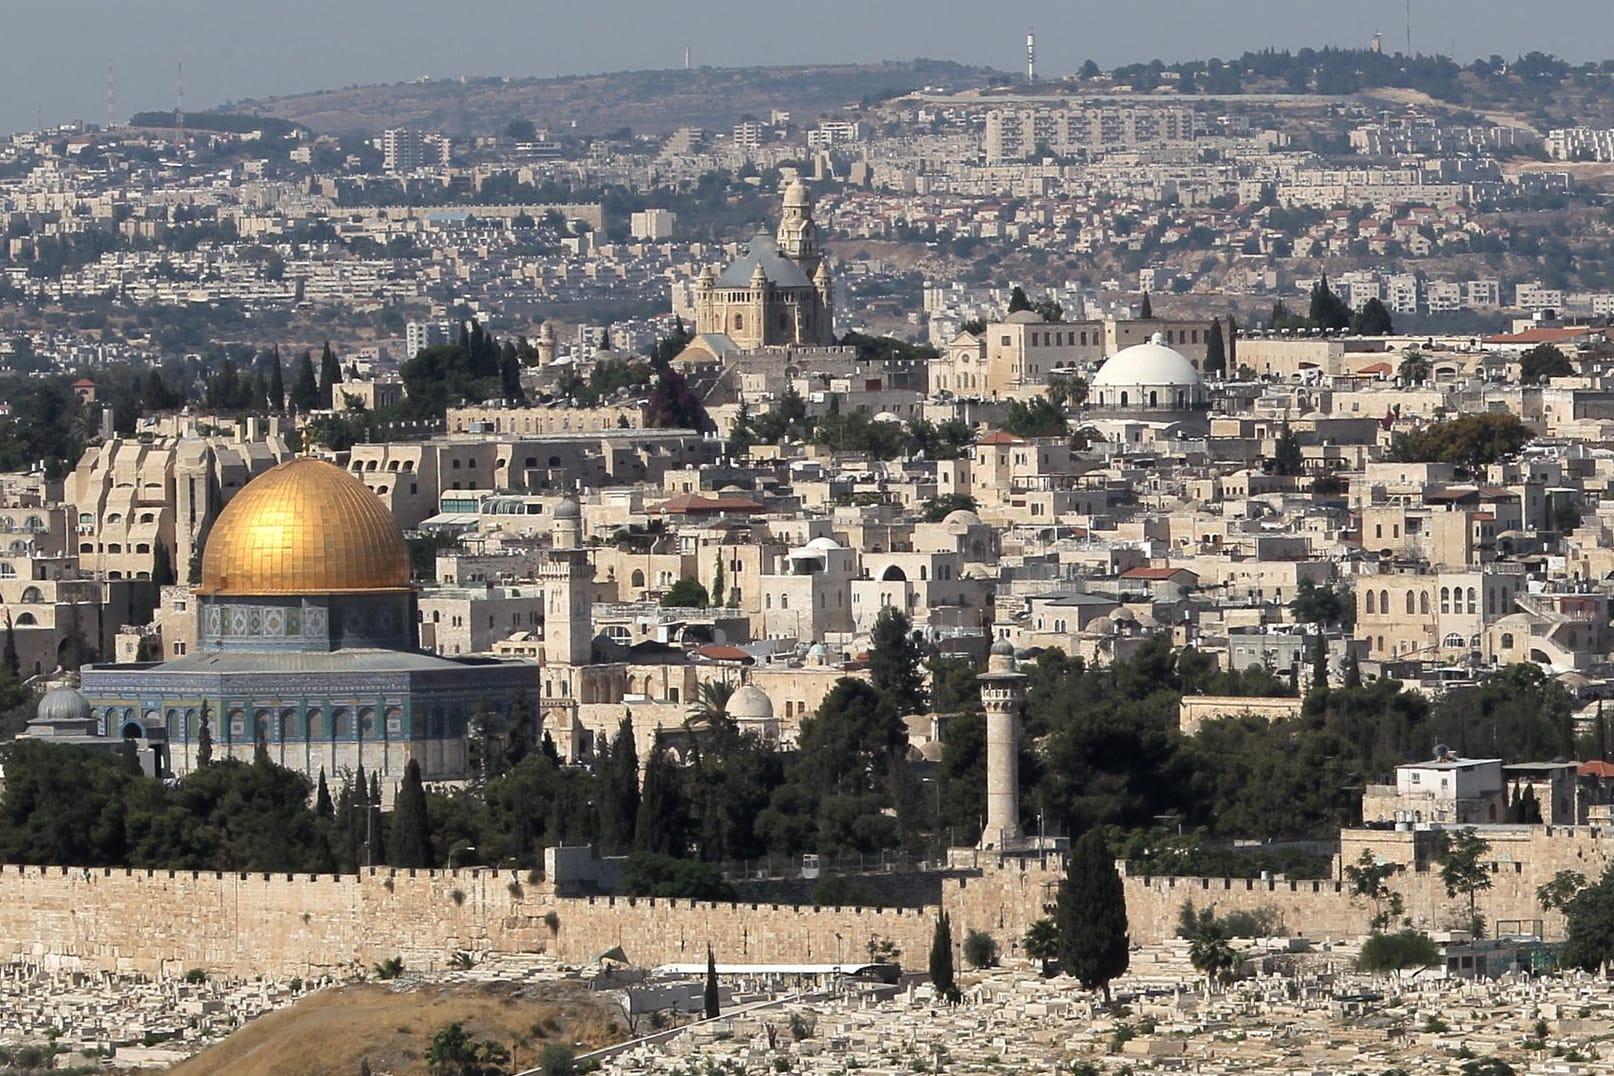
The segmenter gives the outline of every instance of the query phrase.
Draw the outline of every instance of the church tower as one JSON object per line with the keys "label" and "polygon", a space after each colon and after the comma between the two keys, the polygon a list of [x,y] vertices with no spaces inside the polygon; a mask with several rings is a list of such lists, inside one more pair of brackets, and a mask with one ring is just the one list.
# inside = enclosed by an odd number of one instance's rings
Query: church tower
{"label": "church tower", "polygon": [[980,848],[1000,851],[1013,847],[1020,841],[1018,759],[1020,715],[1025,695],[1025,676],[1018,671],[1012,644],[1001,638],[991,647],[987,672],[977,676],[986,720],[987,777],[985,826],[980,839]]}
{"label": "church tower", "polygon": [[780,253],[796,262],[808,280],[815,279],[823,258],[817,226],[813,219],[810,199],[803,183],[797,179],[791,181],[784,194],[782,213],[776,236],[776,242]]}

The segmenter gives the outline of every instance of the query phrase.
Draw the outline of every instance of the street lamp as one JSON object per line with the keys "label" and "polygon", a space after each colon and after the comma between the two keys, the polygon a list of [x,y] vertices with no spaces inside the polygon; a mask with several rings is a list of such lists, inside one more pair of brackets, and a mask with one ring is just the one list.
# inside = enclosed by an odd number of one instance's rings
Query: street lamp
{"label": "street lamp", "polygon": [[447,867],[451,871],[455,869],[454,858],[461,852],[475,852],[477,849],[473,846],[464,846],[450,851]]}

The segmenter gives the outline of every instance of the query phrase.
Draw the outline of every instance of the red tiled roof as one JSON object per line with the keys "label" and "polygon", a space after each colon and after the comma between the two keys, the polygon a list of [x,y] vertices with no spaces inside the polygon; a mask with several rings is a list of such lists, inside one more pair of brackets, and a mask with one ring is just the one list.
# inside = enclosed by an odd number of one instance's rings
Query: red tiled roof
{"label": "red tiled roof", "polygon": [[697,494],[683,494],[646,509],[650,513],[680,514],[743,512],[757,512],[766,510],[764,506],[747,498],[727,497],[712,498]]}
{"label": "red tiled roof", "polygon": [[1358,374],[1366,375],[1387,374],[1391,373],[1393,368],[1388,362],[1377,362],[1364,367],[1357,371]]}
{"label": "red tiled roof", "polygon": [[753,661],[752,656],[740,648],[728,645],[712,644],[696,648],[694,652],[697,656],[714,661],[724,661],[749,662]]}
{"label": "red tiled roof", "polygon": [[1578,772],[1580,776],[1591,777],[1602,779],[1614,778],[1614,763],[1598,760],[1581,763]]}
{"label": "red tiled roof", "polygon": [[983,445],[1018,444],[1024,442],[1021,438],[1002,430],[997,430],[980,439],[977,443]]}
{"label": "red tiled roof", "polygon": [[1573,328],[1535,328],[1512,334],[1501,334],[1484,338],[1482,342],[1489,344],[1518,344],[1559,343],[1590,335],[1595,331],[1585,327]]}
{"label": "red tiled roof", "polygon": [[1134,579],[1168,579],[1180,572],[1186,572],[1192,574],[1191,570],[1184,568],[1162,567],[1134,567],[1122,573],[1121,578]]}

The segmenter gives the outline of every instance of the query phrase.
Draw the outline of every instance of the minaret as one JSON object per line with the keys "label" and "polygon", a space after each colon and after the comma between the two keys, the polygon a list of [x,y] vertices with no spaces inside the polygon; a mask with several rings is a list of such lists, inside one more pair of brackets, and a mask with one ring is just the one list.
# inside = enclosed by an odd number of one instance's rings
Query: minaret
{"label": "minaret", "polygon": [[985,824],[980,840],[980,849],[1003,850],[1013,846],[1021,839],[1018,809],[1018,748],[1020,717],[1025,691],[1025,676],[1018,671],[1013,646],[1007,639],[1000,639],[991,647],[987,672],[977,676],[986,719],[987,779]]}
{"label": "minaret", "polygon": [[547,663],[574,666],[588,665],[592,660],[592,585],[594,570],[587,549],[582,548],[580,508],[575,501],[568,498],[558,503],[553,517],[552,546],[548,560],[538,569],[545,591],[544,653]]}
{"label": "minaret", "polygon": [[538,366],[542,369],[553,364],[555,360],[555,349],[556,345],[554,328],[551,322],[547,320],[539,325],[536,349]]}

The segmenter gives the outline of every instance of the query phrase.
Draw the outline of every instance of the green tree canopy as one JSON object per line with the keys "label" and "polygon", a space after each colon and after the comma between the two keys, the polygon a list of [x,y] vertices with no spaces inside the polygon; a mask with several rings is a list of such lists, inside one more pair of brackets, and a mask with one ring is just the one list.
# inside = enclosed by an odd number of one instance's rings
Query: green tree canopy
{"label": "green tree canopy", "polygon": [[661,608],[706,608],[710,605],[710,597],[704,585],[692,577],[686,576],[681,578],[665,591],[660,602]]}
{"label": "green tree canopy", "polygon": [[1354,318],[1354,331],[1362,335],[1371,336],[1389,335],[1393,333],[1393,325],[1390,313],[1381,300],[1376,297],[1371,297],[1363,305],[1361,310]]}
{"label": "green tree canopy", "polygon": [[1511,414],[1483,413],[1465,415],[1416,430],[1398,438],[1392,447],[1391,457],[1400,462],[1446,462],[1471,473],[1517,452],[1532,438],[1532,434],[1519,418]]}
{"label": "green tree canopy", "polygon": [[1008,411],[1002,423],[1002,430],[1016,436],[1028,438],[1066,436],[1069,431],[1067,418],[1064,409],[1048,396],[1040,395],[1025,401],[1017,399],[1010,401]]}
{"label": "green tree canopy", "polygon": [[1571,376],[1576,370],[1568,356],[1556,346],[1549,343],[1541,343],[1523,352],[1520,357],[1520,380],[1526,384],[1537,384],[1555,377]]}

